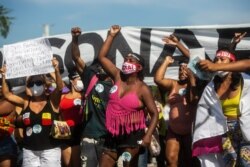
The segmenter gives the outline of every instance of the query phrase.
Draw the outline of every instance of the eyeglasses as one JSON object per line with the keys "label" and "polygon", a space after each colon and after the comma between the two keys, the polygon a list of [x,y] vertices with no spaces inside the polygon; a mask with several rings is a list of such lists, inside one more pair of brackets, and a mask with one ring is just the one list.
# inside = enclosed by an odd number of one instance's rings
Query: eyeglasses
{"label": "eyeglasses", "polygon": [[34,85],[34,84],[38,86],[40,86],[44,84],[44,82],[40,80],[36,81],[32,81],[27,84],[27,87],[33,87]]}

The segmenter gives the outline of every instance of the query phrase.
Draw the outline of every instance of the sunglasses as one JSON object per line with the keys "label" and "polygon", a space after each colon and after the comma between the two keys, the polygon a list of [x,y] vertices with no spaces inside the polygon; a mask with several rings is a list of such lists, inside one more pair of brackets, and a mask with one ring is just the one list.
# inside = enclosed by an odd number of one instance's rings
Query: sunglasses
{"label": "sunglasses", "polygon": [[40,86],[44,84],[44,82],[40,80],[36,81],[32,81],[27,84],[27,87],[33,87],[35,83],[36,86]]}

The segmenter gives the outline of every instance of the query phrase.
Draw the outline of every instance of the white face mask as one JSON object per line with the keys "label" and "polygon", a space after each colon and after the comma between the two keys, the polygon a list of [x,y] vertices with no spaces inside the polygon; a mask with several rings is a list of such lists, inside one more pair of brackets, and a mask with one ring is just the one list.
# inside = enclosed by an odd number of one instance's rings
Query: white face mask
{"label": "white face mask", "polygon": [[217,71],[216,74],[217,75],[221,78],[223,78],[230,72],[224,71]]}
{"label": "white face mask", "polygon": [[33,87],[31,87],[32,95],[35,96],[40,96],[44,93],[44,89],[45,90],[43,85],[37,86],[35,83]]}
{"label": "white face mask", "polygon": [[74,87],[76,91],[80,91],[79,92],[83,90],[84,86],[82,81],[81,80],[77,80],[76,84],[73,84]]}
{"label": "white face mask", "polygon": [[125,62],[124,62],[122,66],[122,70],[123,74],[129,74],[133,73],[137,71],[137,69],[136,65],[131,63]]}

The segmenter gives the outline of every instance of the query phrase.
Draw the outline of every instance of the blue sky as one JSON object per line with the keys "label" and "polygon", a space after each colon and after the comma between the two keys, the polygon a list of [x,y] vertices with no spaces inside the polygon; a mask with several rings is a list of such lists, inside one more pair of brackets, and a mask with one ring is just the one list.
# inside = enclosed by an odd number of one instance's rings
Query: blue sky
{"label": "blue sky", "polygon": [[104,29],[108,29],[111,25],[116,24],[123,26],[150,27],[158,27],[202,25],[235,24],[250,23],[250,0],[164,0],[1,0],[0,3],[5,7],[11,9],[12,11],[9,15],[15,18],[11,27],[9,34],[7,38],[0,37],[0,49],[5,44],[9,44],[35,38],[43,36],[43,25],[48,24],[50,25],[50,35],[56,35],[69,33],[71,28],[75,26],[81,27],[83,31],[92,31]]}

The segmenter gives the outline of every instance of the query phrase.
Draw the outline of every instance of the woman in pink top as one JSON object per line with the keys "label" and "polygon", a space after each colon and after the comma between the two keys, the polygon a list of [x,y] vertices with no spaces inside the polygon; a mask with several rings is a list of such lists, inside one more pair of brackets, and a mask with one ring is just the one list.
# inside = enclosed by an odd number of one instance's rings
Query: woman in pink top
{"label": "woman in pink top", "polygon": [[[128,54],[124,59],[124,62],[121,70],[116,67],[111,60],[106,57],[114,39],[120,31],[121,27],[117,25],[110,27],[110,31],[100,51],[98,58],[104,69],[112,78],[115,82],[115,85],[111,88],[109,100],[106,111],[106,125],[109,135],[105,141],[105,150],[102,155],[100,165],[101,167],[114,166],[119,156],[122,154],[123,162],[126,162],[127,166],[131,166],[136,167],[138,163],[138,157],[140,149],[140,145],[147,147],[150,143],[152,134],[157,124],[158,118],[158,112],[151,92],[148,86],[143,81],[143,77],[144,59],[140,55],[133,53]],[[145,132],[145,117],[144,108],[146,107],[151,116],[151,122],[146,133]]]}

